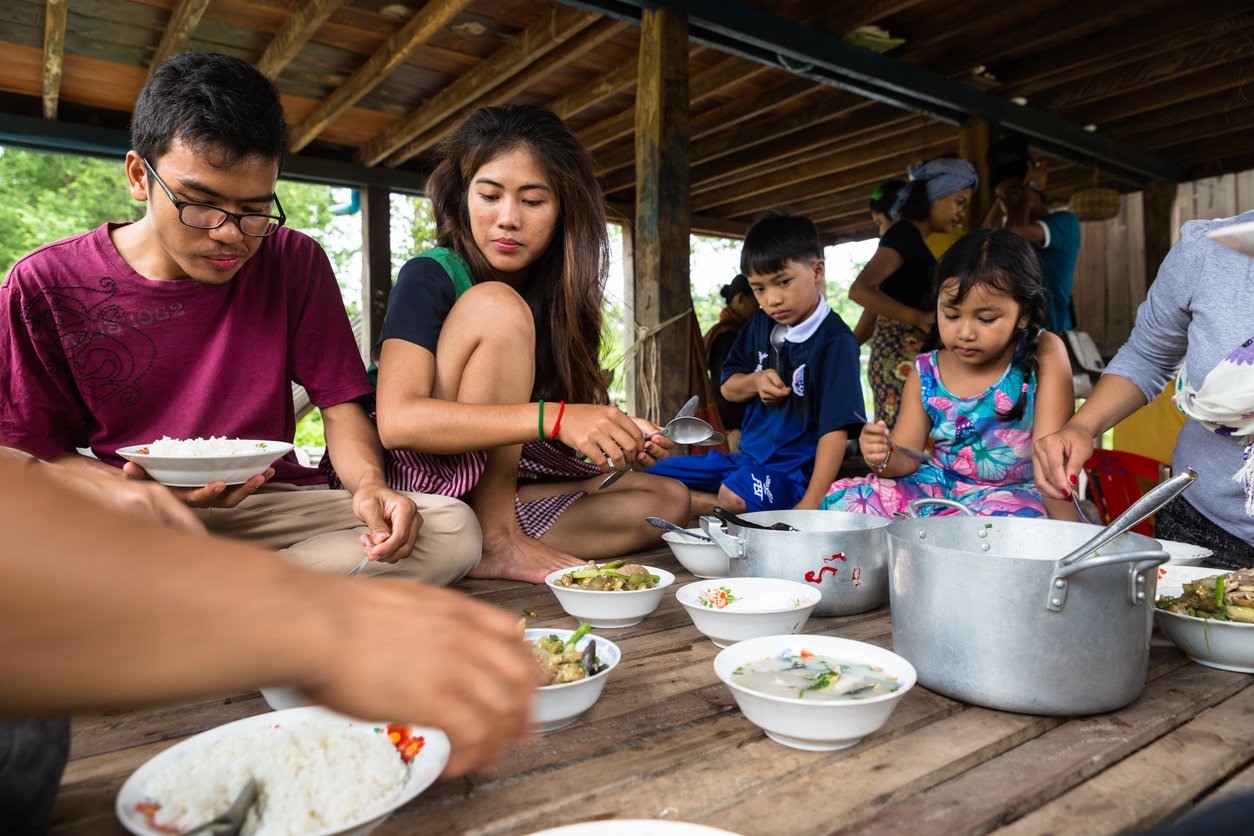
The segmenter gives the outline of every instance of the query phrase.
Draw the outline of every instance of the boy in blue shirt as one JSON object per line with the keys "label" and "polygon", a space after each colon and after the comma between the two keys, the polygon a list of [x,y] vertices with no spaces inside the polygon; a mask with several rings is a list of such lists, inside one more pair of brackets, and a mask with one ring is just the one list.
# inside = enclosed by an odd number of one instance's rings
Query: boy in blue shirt
{"label": "boy in blue shirt", "polygon": [[817,509],[841,465],[849,433],[865,422],[857,340],[823,297],[825,264],[815,225],[806,218],[773,214],[754,223],[745,238],[740,265],[761,307],[738,337],[724,363],[721,393],[731,402],[747,402],[739,451],[729,455],[714,451],[705,455],[673,456],[656,463],[648,472],[677,479],[693,491],[693,514],[705,513],[716,503],[733,512],[784,509]]}

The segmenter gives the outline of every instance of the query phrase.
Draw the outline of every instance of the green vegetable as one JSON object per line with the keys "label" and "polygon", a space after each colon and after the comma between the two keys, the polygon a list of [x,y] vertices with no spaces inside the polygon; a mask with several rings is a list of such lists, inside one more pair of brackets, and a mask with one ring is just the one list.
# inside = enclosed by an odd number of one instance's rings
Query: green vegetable
{"label": "green vegetable", "polygon": [[1216,608],[1222,611],[1224,588],[1224,580],[1223,576],[1216,577],[1216,584],[1214,600]]}
{"label": "green vegetable", "polygon": [[587,622],[581,622],[575,632],[564,642],[564,647],[572,647],[584,636],[590,632],[592,626]]}

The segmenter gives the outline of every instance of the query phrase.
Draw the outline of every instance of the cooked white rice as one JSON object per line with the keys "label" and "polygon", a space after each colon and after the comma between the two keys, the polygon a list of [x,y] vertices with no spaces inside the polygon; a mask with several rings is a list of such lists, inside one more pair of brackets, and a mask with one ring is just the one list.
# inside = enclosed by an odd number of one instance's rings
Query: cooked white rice
{"label": "cooked white rice", "polygon": [[347,823],[376,811],[381,813],[406,784],[408,770],[388,736],[363,726],[349,727],[335,722],[311,721],[249,729],[212,742],[202,750],[180,758],[150,779],[143,793],[159,807],[155,821],[185,829],[203,823],[225,812],[251,776],[257,780],[260,792],[241,833],[245,836],[296,836]]}
{"label": "cooked white rice", "polygon": [[166,436],[147,445],[150,455],[157,456],[199,457],[216,457],[246,455],[263,452],[265,442],[244,441],[237,438],[217,437],[189,439],[176,439]]}

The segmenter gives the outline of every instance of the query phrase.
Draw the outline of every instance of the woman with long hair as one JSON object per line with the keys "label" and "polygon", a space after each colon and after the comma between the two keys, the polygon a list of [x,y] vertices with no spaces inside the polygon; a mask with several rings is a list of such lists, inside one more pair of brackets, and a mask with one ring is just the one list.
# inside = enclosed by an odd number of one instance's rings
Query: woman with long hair
{"label": "woman with long hair", "polygon": [[388,482],[408,489],[462,497],[475,511],[483,531],[483,558],[471,575],[541,582],[548,571],[626,553],[652,545],[659,533],[642,521],[653,514],[683,525],[689,512],[687,489],[671,480],[634,471],[603,491],[597,486],[608,470],[640,469],[666,455],[672,445],[653,424],[610,407],[599,360],[602,294],[610,260],[603,202],[589,154],[558,116],[536,106],[483,107],[469,115],[446,141],[426,188],[437,220],[437,248],[410,260],[400,269],[380,338],[377,414],[380,438],[391,451]]}

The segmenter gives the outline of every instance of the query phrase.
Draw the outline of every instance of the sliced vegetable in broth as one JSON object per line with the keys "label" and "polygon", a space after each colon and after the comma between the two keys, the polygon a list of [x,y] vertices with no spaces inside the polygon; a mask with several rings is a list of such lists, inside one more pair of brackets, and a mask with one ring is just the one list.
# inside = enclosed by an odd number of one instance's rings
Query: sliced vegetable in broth
{"label": "sliced vegetable in broth", "polygon": [[750,690],[772,696],[828,701],[856,700],[894,692],[901,686],[896,679],[880,667],[862,664],[849,664],[832,657],[817,655],[803,649],[800,653],[786,651],[774,657],[743,664],[733,671],[736,684]]}

